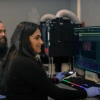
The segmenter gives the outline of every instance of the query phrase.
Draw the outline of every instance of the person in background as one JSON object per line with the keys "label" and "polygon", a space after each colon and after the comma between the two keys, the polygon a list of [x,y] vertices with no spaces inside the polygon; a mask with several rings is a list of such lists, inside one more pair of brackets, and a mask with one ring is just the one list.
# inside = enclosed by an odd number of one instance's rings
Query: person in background
{"label": "person in background", "polygon": [[[18,24],[11,39],[11,46],[9,49],[6,60],[3,66],[4,71],[3,69],[2,73],[3,77],[2,78],[2,85],[4,85],[4,89],[6,94],[6,100],[47,100],[47,98],[48,96],[54,99],[59,100],[65,100],[69,97],[70,99],[74,98],[77,99],[81,99],[89,97],[93,97],[97,95],[100,95],[100,87],[92,87],[84,89],[82,90],[84,91],[78,90],[72,90],[64,89],[60,88],[57,86],[50,80],[45,72],[42,67],[42,62],[38,59],[35,56],[41,52],[41,47],[43,44],[43,42],[41,38],[41,33],[39,28],[37,24],[30,22],[22,22]],[[64,76],[64,72],[60,72],[54,77],[59,80],[59,82],[61,81]]]}
{"label": "person in background", "polygon": [[6,29],[3,23],[0,21],[0,62],[1,64],[4,59],[7,53],[8,48],[7,43],[6,33]]}
{"label": "person in background", "polygon": [[[2,22],[1,20],[0,22],[0,76],[1,76],[1,71],[2,67],[1,69],[2,65],[3,61],[4,62],[8,49],[7,43],[6,30],[6,29],[3,23]],[[6,99],[5,95],[1,95],[1,92],[0,95],[0,100],[6,100]],[[1,88],[1,87],[0,86],[0,88]],[[0,77],[0,78],[1,78],[1,77]]]}

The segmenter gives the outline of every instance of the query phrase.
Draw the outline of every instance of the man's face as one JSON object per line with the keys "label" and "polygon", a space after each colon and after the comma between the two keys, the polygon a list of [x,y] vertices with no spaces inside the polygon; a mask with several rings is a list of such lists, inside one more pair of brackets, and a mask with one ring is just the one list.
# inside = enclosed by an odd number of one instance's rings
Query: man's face
{"label": "man's face", "polygon": [[2,48],[6,46],[7,46],[7,42],[6,33],[5,35],[6,31],[5,27],[3,23],[0,23],[0,48]]}

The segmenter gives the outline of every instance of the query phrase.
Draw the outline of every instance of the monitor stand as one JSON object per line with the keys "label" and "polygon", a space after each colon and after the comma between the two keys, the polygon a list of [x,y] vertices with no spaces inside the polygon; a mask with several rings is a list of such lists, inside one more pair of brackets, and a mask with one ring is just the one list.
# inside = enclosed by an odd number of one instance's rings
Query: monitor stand
{"label": "monitor stand", "polygon": [[88,71],[85,71],[85,79],[87,79],[98,83],[99,81],[100,83],[100,78],[99,80],[98,75],[99,74]]}

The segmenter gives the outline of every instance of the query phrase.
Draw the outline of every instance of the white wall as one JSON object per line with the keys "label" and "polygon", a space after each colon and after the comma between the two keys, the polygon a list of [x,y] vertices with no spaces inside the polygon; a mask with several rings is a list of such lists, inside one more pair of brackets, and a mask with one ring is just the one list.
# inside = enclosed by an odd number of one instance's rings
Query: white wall
{"label": "white wall", "polygon": [[0,0],[0,20],[3,21],[7,29],[7,33],[8,43],[9,44],[10,39],[17,24],[22,21],[27,21],[28,19],[28,13],[33,9],[31,8],[36,8],[40,16],[40,18],[45,14],[50,13],[52,14],[56,14],[59,10],[64,9],[68,9],[69,11],[70,7],[70,0]]}
{"label": "white wall", "polygon": [[[84,21],[86,26],[100,26],[100,0],[80,0],[81,2],[81,21],[83,22]],[[71,0],[70,3],[70,10],[76,14],[77,16],[77,0]]]}
{"label": "white wall", "polygon": [[[76,14],[77,14],[77,0],[0,0],[0,20],[3,21],[7,29],[8,44],[10,39],[10,38],[13,33],[14,30],[17,24],[22,21],[27,21],[28,19],[28,13],[33,9],[31,8],[36,8],[40,16],[40,18],[45,14],[49,13],[54,14],[56,14],[59,10],[64,9],[70,10],[71,11]],[[100,0],[81,0],[81,21],[84,21],[87,27],[88,26],[100,26],[100,12],[99,14],[100,10]]]}
{"label": "white wall", "polygon": [[70,0],[70,11],[71,11],[77,15],[77,0]]}
{"label": "white wall", "polygon": [[82,20],[83,21],[85,21],[86,26],[100,26],[100,0],[81,0],[81,8],[82,6],[81,10],[82,14],[81,12],[82,16],[81,14]]}

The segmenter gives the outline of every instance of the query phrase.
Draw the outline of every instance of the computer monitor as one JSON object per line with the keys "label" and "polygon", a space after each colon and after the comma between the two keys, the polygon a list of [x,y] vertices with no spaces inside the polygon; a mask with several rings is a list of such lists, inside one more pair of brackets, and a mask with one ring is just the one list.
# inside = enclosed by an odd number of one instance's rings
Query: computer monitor
{"label": "computer monitor", "polygon": [[83,69],[89,71],[96,73],[100,73],[100,27],[85,27],[83,28],[77,28],[73,29],[75,30],[75,35],[76,33],[79,37],[79,40],[76,46],[76,53],[74,57],[74,67]]}

